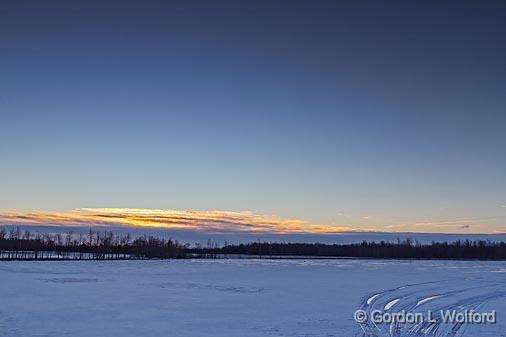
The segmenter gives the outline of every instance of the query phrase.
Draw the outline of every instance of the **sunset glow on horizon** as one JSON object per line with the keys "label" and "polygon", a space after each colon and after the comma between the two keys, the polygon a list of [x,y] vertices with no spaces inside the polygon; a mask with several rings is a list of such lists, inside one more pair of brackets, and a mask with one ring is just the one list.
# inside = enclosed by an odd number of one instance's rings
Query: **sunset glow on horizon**
{"label": "sunset glow on horizon", "polygon": [[489,230],[485,221],[490,219],[460,218],[439,220],[405,222],[393,225],[387,225],[353,226],[348,224],[338,225],[323,225],[313,224],[299,219],[257,214],[251,211],[219,211],[175,210],[123,208],[80,208],[65,212],[0,212],[0,225],[12,225],[60,227],[115,227],[152,228],[164,230],[181,230],[197,232],[218,233],[294,234],[329,234],[370,232],[399,233],[405,232],[422,233],[472,233],[493,234],[506,232],[499,230]]}
{"label": "sunset glow on horizon", "polygon": [[324,226],[312,225],[300,220],[258,215],[250,211],[235,212],[229,211],[195,211],[173,210],[136,209],[114,208],[82,208],[67,212],[0,212],[0,224],[44,225],[49,226],[86,226],[97,227],[120,226],[147,227],[165,229],[180,229],[196,231],[219,232],[244,232],[267,233],[339,233],[353,230],[348,227]]}

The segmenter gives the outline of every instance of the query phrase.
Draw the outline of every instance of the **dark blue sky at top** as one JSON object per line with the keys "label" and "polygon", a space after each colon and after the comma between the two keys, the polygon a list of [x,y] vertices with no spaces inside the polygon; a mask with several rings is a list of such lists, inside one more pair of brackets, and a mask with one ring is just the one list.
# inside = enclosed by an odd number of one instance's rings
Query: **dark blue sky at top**
{"label": "dark blue sky at top", "polygon": [[370,227],[432,219],[469,218],[494,226],[503,226],[506,200],[506,3],[502,1],[362,1],[179,1],[2,1],[0,5],[0,209],[64,210],[79,207],[125,207],[244,210],[302,218],[309,222]]}

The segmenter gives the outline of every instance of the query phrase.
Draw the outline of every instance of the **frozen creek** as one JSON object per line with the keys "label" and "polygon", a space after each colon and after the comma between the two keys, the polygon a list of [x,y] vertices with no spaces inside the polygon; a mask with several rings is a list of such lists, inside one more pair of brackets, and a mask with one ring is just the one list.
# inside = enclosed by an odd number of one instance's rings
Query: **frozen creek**
{"label": "frozen creek", "polygon": [[[310,336],[314,337],[393,336],[439,336],[506,337],[506,262],[451,261],[333,260],[230,260],[111,261],[0,262],[0,337],[64,336],[81,337],[155,337],[160,336],[189,337],[206,336],[227,337]],[[419,311],[442,308],[475,309],[480,311],[497,310],[497,324],[465,324],[461,326],[427,326],[379,325],[368,322],[359,326],[353,319],[354,310],[398,310]]]}

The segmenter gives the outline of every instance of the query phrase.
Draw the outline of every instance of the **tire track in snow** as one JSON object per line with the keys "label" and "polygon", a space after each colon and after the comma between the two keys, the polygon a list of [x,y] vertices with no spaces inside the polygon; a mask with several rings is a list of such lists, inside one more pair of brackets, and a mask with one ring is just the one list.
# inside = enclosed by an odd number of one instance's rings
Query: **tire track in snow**
{"label": "tire track in snow", "polygon": [[434,323],[427,320],[417,323],[402,323],[398,322],[386,323],[376,323],[370,320],[360,325],[361,330],[359,334],[363,337],[447,337],[464,336],[466,324],[462,323],[445,323],[440,313],[445,310],[461,312],[480,309],[489,301],[506,297],[506,287],[502,284],[494,282],[479,285],[469,284],[469,280],[459,280],[446,280],[405,285],[379,292],[371,293],[361,299],[360,307],[370,318],[373,311],[378,310],[383,313],[390,312],[426,313],[430,310],[433,314]]}

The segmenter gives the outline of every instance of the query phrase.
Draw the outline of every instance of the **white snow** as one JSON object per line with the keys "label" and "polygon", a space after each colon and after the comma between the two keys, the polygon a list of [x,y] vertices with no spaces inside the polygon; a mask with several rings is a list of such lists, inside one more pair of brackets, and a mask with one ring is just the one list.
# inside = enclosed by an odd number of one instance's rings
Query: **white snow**
{"label": "white snow", "polygon": [[401,300],[399,299],[395,299],[391,301],[386,304],[384,308],[385,310],[389,310],[390,309]]}
{"label": "white snow", "polygon": [[419,306],[430,301],[438,298],[442,296],[439,295],[434,295],[436,296],[431,296],[423,299],[417,302],[416,306]]}
{"label": "white snow", "polygon": [[380,296],[380,294],[376,294],[374,295],[369,298],[368,297],[367,304],[370,305],[371,305],[375,299],[379,296]]}
{"label": "white snow", "polygon": [[[0,337],[66,336],[79,337],[157,337],[161,336],[188,337],[211,336],[215,337],[324,336],[348,337],[363,336],[364,332],[353,320],[353,312],[360,307],[383,308],[397,299],[403,298],[390,307],[390,311],[413,307],[425,300],[423,308],[439,305],[479,306],[480,310],[497,310],[498,323],[494,325],[470,325],[457,336],[482,337],[501,336],[506,330],[506,274],[494,272],[506,268],[506,263],[496,262],[337,260],[179,260],[157,261],[104,261],[0,262]],[[435,293],[445,295],[436,301],[429,300]],[[373,327],[376,336],[383,336],[380,327]]]}

